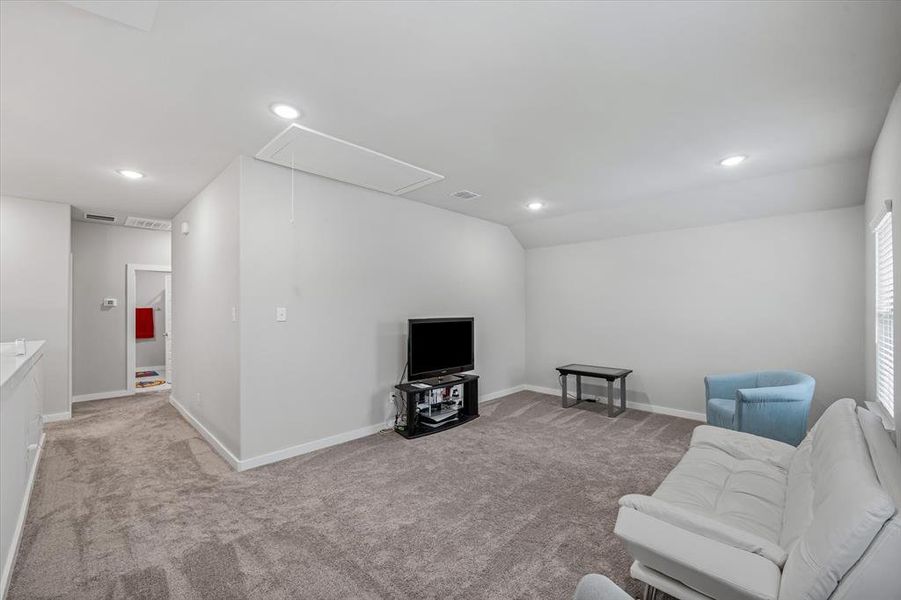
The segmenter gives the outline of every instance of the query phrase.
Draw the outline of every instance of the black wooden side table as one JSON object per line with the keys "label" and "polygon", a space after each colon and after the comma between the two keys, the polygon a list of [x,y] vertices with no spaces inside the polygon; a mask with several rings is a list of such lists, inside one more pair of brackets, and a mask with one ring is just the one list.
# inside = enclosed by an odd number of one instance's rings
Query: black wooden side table
{"label": "black wooden side table", "polygon": [[[562,388],[561,405],[565,408],[578,404],[582,399],[581,381],[582,377],[587,377],[603,379],[607,381],[607,413],[608,417],[614,417],[624,412],[626,405],[626,378],[633,370],[580,364],[569,364],[556,368],[562,379]],[[576,402],[568,406],[567,382],[569,375],[576,375]],[[614,383],[618,379],[620,383],[620,407],[615,407],[613,397]]]}

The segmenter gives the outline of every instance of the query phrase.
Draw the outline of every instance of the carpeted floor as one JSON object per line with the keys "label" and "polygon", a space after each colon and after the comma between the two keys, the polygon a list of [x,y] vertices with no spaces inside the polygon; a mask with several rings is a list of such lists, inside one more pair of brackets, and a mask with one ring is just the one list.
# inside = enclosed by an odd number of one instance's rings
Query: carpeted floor
{"label": "carpeted floor", "polygon": [[651,493],[684,452],[695,422],[633,410],[610,420],[589,403],[562,410],[557,398],[523,391],[482,407],[482,418],[449,431],[413,441],[386,432],[243,473],[233,472],[167,402],[166,393],[77,404],[71,421],[47,425],[47,440],[9,593],[9,600],[53,598],[356,599],[395,598],[486,599],[569,599],[581,574],[602,572],[634,594],[639,589],[628,577],[629,558],[613,531],[619,496],[632,492]]}

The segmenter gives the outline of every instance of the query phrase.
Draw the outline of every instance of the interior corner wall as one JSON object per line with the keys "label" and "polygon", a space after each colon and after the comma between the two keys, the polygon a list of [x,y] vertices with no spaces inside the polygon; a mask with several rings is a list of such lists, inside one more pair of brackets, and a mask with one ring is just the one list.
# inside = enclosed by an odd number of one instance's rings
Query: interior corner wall
{"label": "interior corner wall", "polygon": [[531,385],[559,389],[554,367],[571,362],[607,365],[635,369],[628,379],[628,401],[703,414],[705,409],[703,377],[709,373],[791,368],[811,374],[818,382],[811,415],[814,420],[831,401],[846,396],[861,398],[864,391],[863,332],[861,326],[864,313],[863,206],[845,208],[527,250],[526,300],[527,378]]}
{"label": "interior corner wall", "polygon": [[70,412],[70,343],[69,334],[70,312],[70,254],[71,250],[70,205],[4,196],[0,198],[0,341],[11,341],[19,337],[31,340],[47,340],[44,352],[45,394],[42,410],[44,415],[62,415]]}
{"label": "interior corner wall", "polygon": [[[415,202],[243,157],[243,187],[240,212],[242,457],[251,458],[336,436],[388,427],[393,410],[389,395],[404,371],[407,318],[438,316],[475,316],[476,364],[482,395],[514,388],[524,383],[524,249],[506,227]],[[287,307],[287,322],[275,322],[277,306]],[[294,184],[293,224],[291,200],[292,176]]]}
{"label": "interior corner wall", "polygon": [[[866,396],[868,400],[876,401],[875,381],[876,377],[875,346],[875,250],[871,225],[882,209],[885,200],[893,200],[893,222],[894,282],[901,282],[901,261],[897,258],[901,252],[901,86],[898,87],[871,157],[866,199],[865,227],[866,245],[866,318],[865,322],[866,344]],[[901,431],[901,404],[895,395],[894,411],[896,431]],[[895,368],[895,390],[901,390],[901,368]],[[897,319],[895,323],[894,339],[900,339],[901,324]],[[898,308],[901,301],[901,294],[895,294],[895,315],[899,314]]]}
{"label": "interior corner wall", "polygon": [[[171,397],[192,419],[210,434],[235,458],[240,457],[239,332],[237,321],[239,278],[239,202],[241,183],[241,161],[236,159],[177,214],[173,221],[172,246],[172,352],[173,386]],[[181,234],[182,223],[188,223],[189,234]]]}
{"label": "interior corner wall", "polygon": [[[77,396],[111,392],[126,393],[128,385],[126,359],[127,330],[126,297],[127,263],[169,265],[171,258],[171,232],[150,230],[79,221],[72,221],[73,283],[73,395]],[[118,306],[114,308],[102,307],[103,298],[117,298]]]}

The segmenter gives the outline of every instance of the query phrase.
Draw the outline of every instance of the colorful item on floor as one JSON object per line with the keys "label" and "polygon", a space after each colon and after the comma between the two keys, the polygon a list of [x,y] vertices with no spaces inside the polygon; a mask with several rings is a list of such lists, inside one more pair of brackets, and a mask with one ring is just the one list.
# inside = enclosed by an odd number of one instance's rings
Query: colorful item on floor
{"label": "colorful item on floor", "polygon": [[140,381],[136,382],[136,388],[142,388],[153,387],[162,385],[166,383],[166,381],[161,379],[154,379],[156,380]]}
{"label": "colorful item on floor", "polygon": [[135,335],[137,339],[148,339],[154,337],[154,320],[153,309],[149,307],[141,307],[135,309],[136,315]]}
{"label": "colorful item on floor", "polygon": [[158,372],[154,370],[147,370],[145,371],[137,371],[135,376],[138,378],[145,377],[159,376],[159,372]]}

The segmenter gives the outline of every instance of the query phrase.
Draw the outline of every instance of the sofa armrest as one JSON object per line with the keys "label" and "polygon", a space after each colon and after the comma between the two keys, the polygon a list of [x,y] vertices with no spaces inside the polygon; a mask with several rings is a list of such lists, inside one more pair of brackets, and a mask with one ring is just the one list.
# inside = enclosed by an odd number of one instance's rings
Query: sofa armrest
{"label": "sofa armrest", "polygon": [[628,507],[620,507],[614,533],[624,541],[633,557],[643,564],[711,598],[728,598],[732,600],[777,600],[780,586],[781,570],[771,561],[756,554],[744,551],[686,530]]}
{"label": "sofa armrest", "polygon": [[734,399],[738,390],[742,388],[752,388],[756,386],[757,380],[757,373],[734,373],[730,374],[709,375],[704,378],[705,384],[706,399],[717,398],[721,398]]}
{"label": "sofa armrest", "polygon": [[671,503],[649,496],[631,494],[622,497],[619,502],[620,506],[627,507],[685,530],[743,551],[758,555],[771,561],[781,568],[787,559],[787,552],[777,544],[752,533],[747,532],[697,513],[691,512]]}

